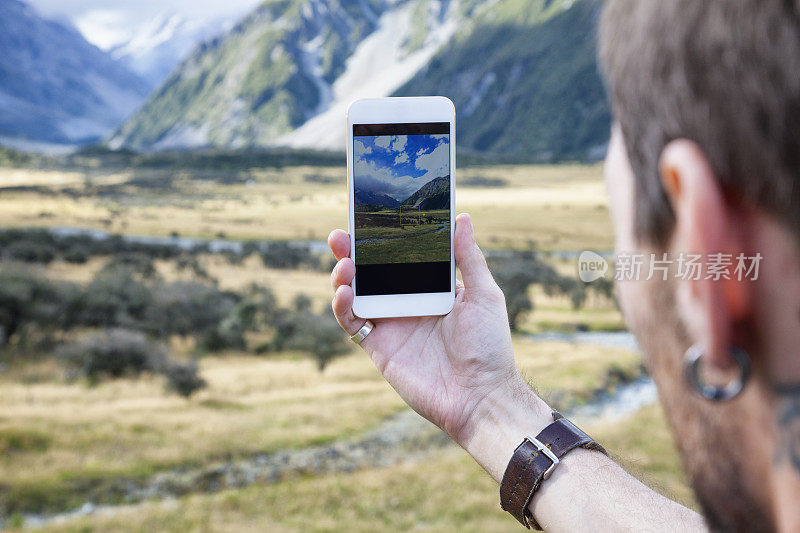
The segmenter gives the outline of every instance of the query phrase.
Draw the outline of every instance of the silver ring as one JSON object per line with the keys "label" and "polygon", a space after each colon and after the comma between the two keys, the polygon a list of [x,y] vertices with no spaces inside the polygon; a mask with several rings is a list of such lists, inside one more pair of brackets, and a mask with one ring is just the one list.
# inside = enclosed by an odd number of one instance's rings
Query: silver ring
{"label": "silver ring", "polygon": [[699,376],[699,367],[703,352],[697,345],[692,345],[684,355],[684,367],[687,380],[692,387],[701,395],[710,401],[719,402],[729,401],[740,394],[750,377],[750,358],[744,350],[735,346],[730,347],[730,353],[739,368],[739,375],[725,386],[721,387],[703,383]]}
{"label": "silver ring", "polygon": [[363,326],[354,334],[349,337],[354,343],[359,344],[369,335],[374,328],[374,324],[370,320],[366,320]]}

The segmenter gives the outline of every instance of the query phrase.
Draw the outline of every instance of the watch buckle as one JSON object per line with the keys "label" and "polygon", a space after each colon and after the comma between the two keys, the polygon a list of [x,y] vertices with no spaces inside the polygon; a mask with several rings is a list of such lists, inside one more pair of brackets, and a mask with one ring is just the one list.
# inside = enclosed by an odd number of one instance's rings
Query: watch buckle
{"label": "watch buckle", "polygon": [[543,480],[547,480],[550,476],[560,461],[558,457],[544,444],[535,437],[525,437],[530,442],[536,447],[538,451],[542,453],[550,460],[552,464],[546,469],[543,475]]}

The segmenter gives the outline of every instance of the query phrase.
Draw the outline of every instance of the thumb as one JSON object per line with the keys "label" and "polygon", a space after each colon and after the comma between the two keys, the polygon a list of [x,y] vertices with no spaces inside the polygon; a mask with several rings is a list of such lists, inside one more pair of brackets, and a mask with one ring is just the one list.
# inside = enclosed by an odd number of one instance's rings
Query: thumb
{"label": "thumb", "polygon": [[465,288],[470,289],[487,289],[495,285],[483,254],[475,241],[473,228],[469,214],[463,213],[456,218],[456,224],[454,240],[454,253],[457,265],[461,273]]}

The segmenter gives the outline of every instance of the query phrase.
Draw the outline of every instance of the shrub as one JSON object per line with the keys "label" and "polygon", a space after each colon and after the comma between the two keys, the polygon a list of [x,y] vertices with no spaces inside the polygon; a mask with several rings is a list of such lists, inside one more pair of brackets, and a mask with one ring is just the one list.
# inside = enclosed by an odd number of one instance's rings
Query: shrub
{"label": "shrub", "polygon": [[509,324],[512,331],[516,331],[523,316],[534,307],[528,293],[528,288],[535,280],[535,273],[530,263],[519,259],[510,259],[496,265],[492,270],[495,279],[505,296]]}
{"label": "shrub", "polygon": [[321,265],[320,258],[314,254],[305,246],[297,246],[290,243],[282,242],[274,242],[269,245],[267,250],[261,252],[261,257],[265,266],[273,268],[284,269],[295,269],[303,267],[310,269],[319,269]]}
{"label": "shrub", "polygon": [[75,284],[64,282],[56,282],[48,280],[27,269],[16,267],[5,267],[0,272],[0,347],[4,346],[14,336],[32,325],[39,332],[47,332],[57,329],[68,329],[75,323],[79,289]]}
{"label": "shrub", "polygon": [[231,292],[221,291],[215,286],[197,282],[179,282],[158,285],[153,292],[152,300],[146,314],[147,329],[162,336],[173,334],[185,336],[196,334],[204,334],[217,328],[221,323],[235,308],[238,302],[238,296]]}
{"label": "shrub", "polygon": [[143,333],[115,328],[93,334],[82,340],[65,345],[58,352],[59,357],[74,375],[82,375],[94,381],[102,377],[111,377],[136,376],[147,371],[156,373],[164,370],[167,359],[167,352],[164,346],[150,341]]}
{"label": "shrub", "polygon": [[11,243],[4,249],[6,259],[32,263],[48,264],[54,260],[56,255],[56,249],[52,244],[45,242],[19,240]]}
{"label": "shrub", "polygon": [[251,284],[244,290],[244,297],[237,306],[234,313],[244,328],[250,331],[261,331],[271,324],[277,315],[278,309],[278,304],[277,299],[272,291],[268,288],[259,286],[255,284]]}
{"label": "shrub", "polygon": [[75,244],[64,250],[63,257],[66,262],[76,264],[85,264],[91,255],[91,249],[85,245],[81,244]]}
{"label": "shrub", "polygon": [[127,271],[133,274],[141,276],[143,278],[152,278],[156,275],[156,271],[152,256],[139,252],[122,252],[114,255],[108,263],[102,268],[101,273],[120,271]]}
{"label": "shrub", "polygon": [[199,342],[200,348],[210,352],[215,352],[227,349],[245,349],[246,345],[244,337],[244,333],[245,329],[236,316],[229,316],[216,327],[204,333]]}
{"label": "shrub", "polygon": [[198,368],[195,362],[180,362],[170,359],[165,345],[149,340],[143,333],[118,328],[114,328],[90,335],[83,339],[63,346],[58,352],[58,357],[67,368],[71,377],[84,376],[94,383],[103,378],[136,377],[145,372],[164,375],[167,389],[187,397],[207,384],[198,374]]}
{"label": "shrub", "polygon": [[512,253],[509,257],[495,258],[490,261],[491,270],[498,284],[505,294],[509,323],[512,330],[517,330],[521,321],[525,314],[533,309],[533,303],[530,299],[528,292],[530,285],[535,284],[540,285],[547,296],[564,295],[569,297],[574,308],[582,306],[586,298],[586,290],[584,284],[577,279],[560,275],[550,266],[539,259],[535,252],[526,251]]}
{"label": "shrub", "polygon": [[138,330],[146,321],[153,304],[153,295],[149,287],[134,275],[134,271],[129,266],[118,266],[117,268],[101,270],[86,287],[81,298],[79,320],[81,325],[99,327],[124,327]]}
{"label": "shrub", "polygon": [[332,359],[349,351],[347,341],[330,310],[320,314],[313,313],[306,308],[286,310],[279,314],[274,324],[275,331],[271,345],[269,349],[265,346],[258,347],[264,352],[271,351],[294,350],[306,352],[316,360],[319,369],[321,373]]}
{"label": "shrub", "polygon": [[163,373],[166,378],[166,385],[167,389],[175,392],[184,397],[188,397],[198,390],[207,386],[207,382],[198,374],[198,367],[196,361],[191,361],[186,363],[176,362],[168,362],[164,369]]}

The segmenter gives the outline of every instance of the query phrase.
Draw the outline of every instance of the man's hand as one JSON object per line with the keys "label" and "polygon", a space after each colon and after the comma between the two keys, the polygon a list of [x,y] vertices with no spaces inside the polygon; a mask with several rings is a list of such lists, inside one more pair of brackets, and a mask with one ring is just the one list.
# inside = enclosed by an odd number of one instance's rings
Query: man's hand
{"label": "man's hand", "polygon": [[[527,388],[515,366],[510,332],[503,294],[489,272],[484,256],[474,240],[472,223],[467,214],[457,216],[455,232],[455,258],[463,280],[457,282],[454,308],[448,315],[433,317],[398,318],[375,320],[375,328],[361,344],[379,370],[405,401],[420,414],[440,427],[463,446],[475,429],[475,424],[495,398],[517,396],[516,392]],[[355,317],[352,310],[354,294],[350,284],[355,274],[355,265],[350,256],[350,236],[342,230],[334,230],[328,238],[329,245],[338,261],[331,275],[332,284],[335,291],[332,306],[339,323],[348,334],[353,334],[363,325],[364,319]]]}
{"label": "man's hand", "polygon": [[[498,483],[515,448],[525,436],[534,436],[552,421],[550,407],[531,391],[516,369],[503,294],[491,276],[482,253],[475,242],[470,217],[462,214],[456,219],[454,256],[464,282],[457,282],[455,307],[447,316],[375,320],[375,328],[361,344],[386,379],[412,408],[443,429],[472,455]],[[702,519],[695,513],[657,494],[626,473],[604,454],[577,448],[565,456],[551,477],[537,492],[529,508],[540,524],[548,531],[638,531],[705,530]],[[349,257],[350,236],[342,230],[335,230],[329,237],[329,244],[338,261],[331,276],[334,289],[333,310],[340,324],[349,335],[355,333],[365,322],[352,313],[353,293],[350,284],[355,274],[355,265]]]}

